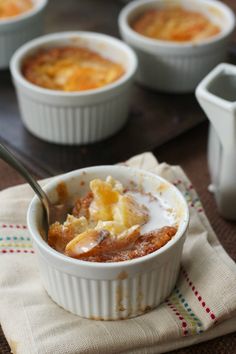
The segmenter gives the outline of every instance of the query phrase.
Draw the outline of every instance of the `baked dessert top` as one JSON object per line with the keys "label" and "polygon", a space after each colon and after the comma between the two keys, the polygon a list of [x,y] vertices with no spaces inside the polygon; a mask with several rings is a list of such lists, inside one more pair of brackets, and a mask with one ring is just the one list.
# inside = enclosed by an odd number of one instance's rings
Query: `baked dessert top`
{"label": "baked dessert top", "polygon": [[121,65],[110,60],[89,49],[80,47],[67,46],[65,47],[58,47],[46,49],[42,49],[26,59],[23,64],[22,71],[25,78],[32,83],[41,87],[54,90],[71,91],[81,91],[99,88],[118,80],[124,73],[124,69]]}
{"label": "baked dessert top", "polygon": [[0,0],[0,20],[3,19],[5,19],[17,16],[21,14],[30,10],[34,6],[32,0]]}
{"label": "baked dessert top", "polygon": [[147,255],[162,247],[171,240],[176,233],[178,228],[174,217],[173,210],[164,204],[155,194],[145,193],[139,189],[125,189],[121,183],[110,176],[108,176],[105,181],[100,179],[95,179],[90,182],[90,190],[83,198],[78,198],[74,206],[71,214],[68,214],[66,221],[62,224],[58,222],[51,225],[49,229],[48,240],[49,245],[58,251],[70,257],[86,261],[97,262],[117,262],[129,260]]}
{"label": "baked dessert top", "polygon": [[159,40],[183,42],[194,41],[199,41],[216,35],[220,32],[221,28],[212,22],[203,14],[199,12],[191,11],[185,9],[178,6],[172,7],[171,6],[161,9],[153,9],[147,10],[139,16],[131,23],[131,27],[140,34],[150,38]]}

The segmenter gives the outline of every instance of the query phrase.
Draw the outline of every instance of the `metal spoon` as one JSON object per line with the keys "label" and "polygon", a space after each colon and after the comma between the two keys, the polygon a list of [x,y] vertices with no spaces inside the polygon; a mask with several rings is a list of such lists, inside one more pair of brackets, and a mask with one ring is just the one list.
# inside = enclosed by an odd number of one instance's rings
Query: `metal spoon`
{"label": "metal spoon", "polygon": [[67,203],[61,204],[52,204],[48,198],[48,197],[36,180],[35,180],[21,163],[14,156],[5,146],[0,143],[0,157],[6,162],[14,168],[28,182],[39,198],[43,206],[46,216],[46,231],[44,237],[45,241],[48,242],[48,232],[49,226],[53,223],[57,221],[61,222],[65,221],[68,211],[69,207]]}

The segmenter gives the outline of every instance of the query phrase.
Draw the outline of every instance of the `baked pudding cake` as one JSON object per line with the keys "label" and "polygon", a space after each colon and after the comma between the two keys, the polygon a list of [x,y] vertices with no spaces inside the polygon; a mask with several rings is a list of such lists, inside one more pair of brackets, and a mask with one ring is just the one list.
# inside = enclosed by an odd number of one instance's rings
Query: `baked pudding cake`
{"label": "baked pudding cake", "polygon": [[67,91],[69,92],[96,89],[112,83],[120,78],[125,73],[124,68],[120,64],[108,59],[89,49],[81,47],[66,46],[60,47],[46,49],[42,49],[26,59],[23,64],[22,71],[24,77],[30,82],[34,84],[47,89]]}
{"label": "baked pudding cake", "polygon": [[185,9],[178,6],[168,6],[160,9],[151,9],[147,10],[139,16],[131,23],[131,27],[140,34],[150,38],[159,40],[183,42],[194,41],[199,41],[216,35],[221,31],[220,27],[212,22],[202,13]]}
{"label": "baked pudding cake", "polygon": [[0,20],[3,19],[5,19],[17,16],[30,10],[34,5],[32,0],[0,0]]}
{"label": "baked pudding cake", "polygon": [[78,199],[75,204],[71,214],[68,214],[66,221],[62,224],[58,222],[51,225],[49,230],[48,241],[49,245],[58,251],[70,257],[76,258],[81,260],[95,262],[116,262],[128,260],[144,256],[153,252],[165,245],[178,232],[173,209],[166,206],[162,202],[155,194],[145,193],[142,190],[134,188],[125,189],[121,183],[110,176],[108,176],[105,181],[100,179],[95,179],[90,182],[90,191],[83,197]]}

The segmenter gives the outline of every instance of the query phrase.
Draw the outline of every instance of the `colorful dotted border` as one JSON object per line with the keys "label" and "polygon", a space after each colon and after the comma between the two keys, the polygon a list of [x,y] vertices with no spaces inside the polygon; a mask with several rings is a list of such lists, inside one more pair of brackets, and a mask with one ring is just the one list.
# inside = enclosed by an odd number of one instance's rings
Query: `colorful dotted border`
{"label": "colorful dotted border", "polygon": [[184,190],[185,191],[182,191],[187,202],[190,207],[193,207],[200,213],[204,211],[200,200],[197,195],[193,198],[191,194],[193,192],[195,192],[196,193],[194,188],[192,184],[190,184],[186,186],[184,182],[181,180],[179,179],[172,182],[175,186],[181,190],[181,185]]}
{"label": "colorful dotted border", "polygon": [[27,229],[27,226],[25,225],[15,224],[17,225],[11,224],[0,224],[0,227],[3,228],[9,228],[14,229],[12,228],[21,229]]}
{"label": "colorful dotted border", "polygon": [[30,237],[26,237],[20,236],[19,237],[15,236],[6,236],[4,237],[0,237],[0,253],[4,254],[9,253],[34,253],[33,249],[32,248],[31,238]]}
{"label": "colorful dotted border", "polygon": [[194,285],[193,286],[193,282],[190,279],[187,272],[184,268],[181,268],[181,271],[186,281],[197,299],[200,303],[202,307],[203,308],[204,308],[206,313],[209,314],[210,318],[214,321],[215,324],[217,321],[216,316],[207,305],[205,301],[203,299],[201,295]]}
{"label": "colorful dotted border", "polygon": [[169,307],[175,314],[181,322],[182,331],[184,336],[187,336],[189,333],[187,326],[187,322],[184,317],[183,314],[181,314],[175,306],[170,300],[171,299],[167,299],[166,302],[166,303]]}
{"label": "colorful dotted border", "polygon": [[180,291],[176,286],[171,296],[171,297],[166,300],[166,303],[175,314],[181,322],[182,332],[183,330],[183,335],[185,336],[191,333],[194,334],[199,334],[203,332],[203,325],[201,321],[192,310],[188,303],[181,292]]}
{"label": "colorful dotted border", "polygon": [[16,241],[20,240],[23,241],[31,241],[31,238],[30,237],[26,237],[20,236],[21,237],[13,236],[7,236],[5,237],[0,237],[0,241]]}
{"label": "colorful dotted border", "polygon": [[194,332],[199,334],[203,332],[202,328],[203,326],[202,322],[201,321],[192,310],[188,303],[183,295],[177,287],[176,286],[174,290],[176,294],[176,295],[179,299],[187,313],[187,316],[185,317],[189,318],[190,322],[196,330]]}
{"label": "colorful dotted border", "polygon": [[36,253],[32,250],[28,250],[12,249],[2,249],[1,251],[0,249],[0,253],[4,254],[9,253],[29,253],[33,254]]}

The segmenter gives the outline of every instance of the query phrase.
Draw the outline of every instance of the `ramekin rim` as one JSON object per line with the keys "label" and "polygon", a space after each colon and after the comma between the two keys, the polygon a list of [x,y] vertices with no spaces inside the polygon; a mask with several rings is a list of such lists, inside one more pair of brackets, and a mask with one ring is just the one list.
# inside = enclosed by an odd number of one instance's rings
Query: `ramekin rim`
{"label": "ramekin rim", "polygon": [[186,200],[180,191],[172,183],[161,177],[151,172],[141,169],[128,166],[114,165],[102,165],[98,166],[87,167],[72,171],[56,177],[44,186],[44,188],[54,188],[60,179],[66,179],[83,172],[100,170],[106,168],[109,172],[111,168],[117,169],[128,169],[132,172],[140,173],[154,177],[168,184],[177,195],[183,203],[185,212],[181,225],[182,227],[178,229],[174,237],[166,244],[159,249],[147,255],[126,261],[118,262],[92,262],[75,259],[64,255],[55,250],[46,243],[42,238],[32,220],[31,215],[34,206],[40,202],[37,196],[34,196],[29,205],[27,212],[27,225],[33,240],[37,243],[39,247],[43,249],[45,253],[48,253],[59,261],[61,261],[65,264],[69,264],[75,266],[104,269],[125,267],[129,268],[136,264],[142,263],[156,257],[166,252],[170,248],[174,246],[184,235],[188,227],[190,215],[189,214],[189,209]]}
{"label": "ramekin rim", "polygon": [[[63,31],[61,32],[57,32],[44,35],[34,39],[26,43],[16,50],[11,59],[10,64],[10,70],[13,78],[20,82],[21,85],[30,90],[34,92],[54,97],[56,96],[65,97],[78,97],[91,96],[106,92],[115,89],[123,84],[129,80],[135,73],[137,69],[138,63],[137,57],[133,49],[125,43],[119,39],[109,35],[101,33],[89,31]],[[130,68],[117,80],[100,88],[93,89],[89,90],[79,91],[67,92],[60,90],[53,90],[40,87],[31,83],[26,79],[24,77],[20,71],[19,64],[20,60],[32,49],[38,49],[41,45],[49,43],[54,40],[61,40],[71,37],[81,36],[96,37],[102,39],[108,43],[109,41],[120,47],[122,50],[128,54],[130,63]]]}
{"label": "ramekin rim", "polygon": [[38,4],[33,6],[31,9],[16,16],[3,19],[0,20],[0,31],[2,25],[8,25],[18,23],[27,19],[33,16],[39,12],[48,4],[48,0],[39,0],[39,2]]}
{"label": "ramekin rim", "polygon": [[[231,22],[228,29],[224,31],[220,31],[220,33],[212,37],[207,38],[199,42],[194,42],[180,43],[172,41],[167,41],[155,39],[150,38],[140,34],[133,30],[129,24],[127,18],[130,14],[140,6],[146,4],[156,2],[164,2],[164,0],[134,0],[127,4],[120,12],[118,18],[119,27],[130,36],[133,40],[137,42],[141,45],[149,45],[157,48],[176,49],[201,48],[217,42],[225,38],[232,33],[235,27],[236,23],[236,18],[234,13],[230,7],[220,1],[216,0],[199,0],[199,5],[204,3],[208,3],[213,6],[223,11],[231,20]],[[190,0],[194,3],[197,0]]]}

